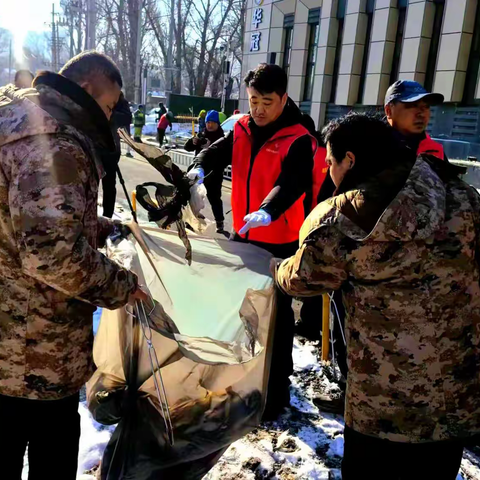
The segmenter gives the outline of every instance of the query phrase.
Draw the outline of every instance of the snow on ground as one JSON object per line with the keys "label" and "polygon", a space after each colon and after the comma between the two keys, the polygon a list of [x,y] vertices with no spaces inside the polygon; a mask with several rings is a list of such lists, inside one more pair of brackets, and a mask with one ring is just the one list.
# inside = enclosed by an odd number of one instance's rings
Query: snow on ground
{"label": "snow on ground", "polygon": [[84,402],[79,405],[79,412],[81,419],[81,435],[79,451],[79,460],[78,473],[79,475],[94,468],[99,465],[105,448],[108,443],[115,428],[114,426],[105,426],[98,423],[94,420]]}
{"label": "snow on ground", "polygon": [[[338,394],[340,388],[332,379],[332,368],[321,366],[318,356],[318,345],[314,342],[307,342],[300,338],[296,338],[293,352],[294,364],[291,391],[291,408],[275,422],[265,423],[230,446],[213,469],[205,476],[203,480],[259,480],[266,479],[289,480],[324,480],[341,479],[340,467],[344,444],[343,433],[344,424],[342,416],[321,412],[314,402],[315,396],[321,393],[332,395]],[[99,464],[101,456],[114,427],[105,427],[94,421],[83,402],[79,409],[82,425],[82,435],[80,445],[78,480],[94,480],[94,476],[86,473]],[[458,475],[457,480],[480,480],[480,458],[471,452],[466,450],[462,464],[462,473]]]}
{"label": "snow on ground", "polygon": [[265,423],[242,439],[232,444],[217,464],[203,480],[233,479],[238,480],[277,479],[288,480],[301,479],[324,480],[341,478],[340,471],[341,455],[343,455],[343,420],[341,416],[320,412],[312,400],[318,392],[333,394],[338,391],[338,386],[330,380],[320,363],[317,355],[318,349],[315,343],[306,342],[296,339],[293,352],[294,364],[294,373],[292,377],[291,396],[291,408],[275,422]]}

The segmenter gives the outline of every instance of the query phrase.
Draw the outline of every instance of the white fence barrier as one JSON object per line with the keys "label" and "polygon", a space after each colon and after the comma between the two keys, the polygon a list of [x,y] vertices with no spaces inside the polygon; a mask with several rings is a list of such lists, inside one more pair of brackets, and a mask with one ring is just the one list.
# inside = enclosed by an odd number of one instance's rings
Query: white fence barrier
{"label": "white fence barrier", "polygon": [[[168,150],[168,154],[172,159],[174,163],[180,166],[186,167],[190,166],[193,161],[194,157],[193,153],[186,152],[181,150],[172,149]],[[231,175],[231,166],[228,166],[224,172],[224,178],[231,181],[232,176]],[[127,150],[123,142],[122,143],[122,154],[124,155]],[[147,142],[156,146],[156,142]]]}

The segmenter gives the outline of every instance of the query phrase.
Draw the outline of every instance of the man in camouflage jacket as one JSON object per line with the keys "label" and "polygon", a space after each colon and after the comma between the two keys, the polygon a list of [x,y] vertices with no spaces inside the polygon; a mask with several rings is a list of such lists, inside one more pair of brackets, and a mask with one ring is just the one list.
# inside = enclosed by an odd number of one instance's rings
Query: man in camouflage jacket
{"label": "man in camouflage jacket", "polygon": [[460,465],[465,441],[480,431],[480,288],[479,284],[480,200],[477,191],[458,178],[458,168],[434,157],[414,155],[394,144],[387,126],[381,121],[357,114],[334,121],[326,128],[327,160],[337,190],[335,196],[317,206],[305,221],[300,234],[300,247],[295,256],[283,261],[278,270],[278,283],[285,292],[293,296],[312,296],[341,288],[347,313],[346,321],[348,372],[345,419],[345,456],[342,470],[344,479],[455,479]]}
{"label": "man in camouflage jacket", "polygon": [[131,298],[142,296],[138,289],[136,277],[108,259],[97,250],[113,227],[112,221],[97,217],[97,197],[99,181],[105,173],[96,151],[97,147],[114,149],[108,119],[120,93],[121,77],[117,68],[108,57],[89,52],[69,61],[60,74],[45,73],[37,77],[31,89],[5,92],[0,101],[0,431],[9,433],[8,438],[0,432],[0,450],[2,457],[2,477],[10,479],[20,479],[26,443],[29,447],[30,478],[46,478],[48,468],[48,478],[71,479],[76,477],[79,433],[78,392],[92,373],[92,316],[97,306],[113,309],[121,307]]}

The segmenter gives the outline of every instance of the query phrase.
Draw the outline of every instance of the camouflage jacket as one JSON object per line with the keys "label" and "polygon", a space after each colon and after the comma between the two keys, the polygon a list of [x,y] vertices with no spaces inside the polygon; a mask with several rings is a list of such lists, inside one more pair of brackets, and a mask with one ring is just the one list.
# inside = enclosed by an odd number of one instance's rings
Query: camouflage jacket
{"label": "camouflage jacket", "polygon": [[[388,170],[372,181],[321,203],[306,219],[300,234],[300,247],[295,256],[282,262],[278,272],[278,284],[291,295],[312,296],[331,290],[342,289],[346,312],[347,353],[349,367],[345,418],[346,424],[360,433],[400,442],[427,442],[467,437],[480,432],[480,288],[479,284],[480,198],[476,191],[459,179],[454,167],[431,157],[421,157],[412,160],[405,174]],[[394,184],[400,177],[402,185],[397,189]]]}
{"label": "camouflage jacket", "polygon": [[13,84],[7,84],[7,85],[0,87],[0,97],[1,97],[5,96],[9,98],[13,98],[14,93],[20,89]]}
{"label": "camouflage jacket", "polygon": [[[123,306],[136,287],[136,277],[113,263],[98,251],[99,241],[112,226],[108,219],[97,218],[97,195],[99,179],[103,174],[102,167],[94,151],[92,139],[68,120],[73,117],[78,124],[91,124],[91,112],[77,103],[87,94],[75,84],[76,101],[48,85],[42,84],[35,88],[17,91],[12,95],[0,97],[0,394],[37,399],[57,399],[76,393],[92,373],[92,315],[96,305],[112,309]],[[58,113],[55,118],[49,111]],[[63,78],[62,83],[72,83]]]}

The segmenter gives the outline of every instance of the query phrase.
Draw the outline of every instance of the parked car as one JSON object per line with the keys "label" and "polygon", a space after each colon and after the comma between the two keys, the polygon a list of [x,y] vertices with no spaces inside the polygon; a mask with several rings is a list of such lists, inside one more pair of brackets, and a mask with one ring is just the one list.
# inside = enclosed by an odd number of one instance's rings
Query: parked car
{"label": "parked car", "polygon": [[235,124],[239,119],[245,115],[246,114],[235,114],[230,117],[221,124],[221,126],[225,133],[232,131]]}
{"label": "parked car", "polygon": [[192,136],[191,132],[189,131],[180,131],[170,134],[167,133],[167,145],[168,145],[172,148],[183,148],[186,143]]}

